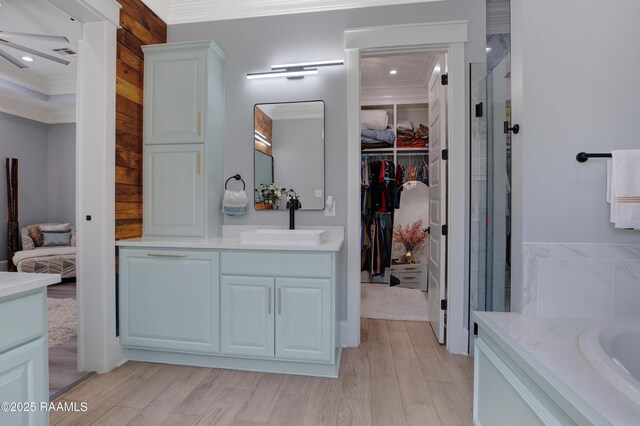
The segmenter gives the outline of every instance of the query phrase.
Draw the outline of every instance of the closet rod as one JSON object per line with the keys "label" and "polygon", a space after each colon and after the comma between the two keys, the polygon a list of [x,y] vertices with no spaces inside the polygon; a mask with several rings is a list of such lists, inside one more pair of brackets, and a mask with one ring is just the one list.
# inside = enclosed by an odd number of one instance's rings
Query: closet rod
{"label": "closet rod", "polygon": [[576,160],[581,163],[587,162],[586,161],[590,158],[611,158],[613,154],[609,153],[591,153],[581,152],[576,155]]}
{"label": "closet rod", "polygon": [[[398,153],[395,155],[400,156],[421,156],[428,155],[430,154],[426,151],[420,151],[422,152],[406,153]],[[363,153],[360,155],[365,156],[375,157],[378,156],[392,156],[395,154],[391,152],[387,153]]]}

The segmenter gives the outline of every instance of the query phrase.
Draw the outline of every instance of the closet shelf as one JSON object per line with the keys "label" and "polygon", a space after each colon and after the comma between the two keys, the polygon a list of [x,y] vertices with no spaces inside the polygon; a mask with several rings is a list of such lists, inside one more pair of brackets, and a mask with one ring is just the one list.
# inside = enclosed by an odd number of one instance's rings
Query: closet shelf
{"label": "closet shelf", "polygon": [[386,152],[391,152],[391,154],[394,150],[394,148],[392,147],[390,148],[375,148],[361,149],[362,153],[367,153]]}

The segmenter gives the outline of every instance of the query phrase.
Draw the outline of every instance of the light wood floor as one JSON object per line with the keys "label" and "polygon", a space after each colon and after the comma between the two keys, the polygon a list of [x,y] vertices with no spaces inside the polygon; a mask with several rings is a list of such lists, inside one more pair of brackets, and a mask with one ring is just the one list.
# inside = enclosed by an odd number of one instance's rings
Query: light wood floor
{"label": "light wood floor", "polygon": [[362,319],[362,346],[344,350],[339,379],[319,378],[134,362],[129,362],[107,374],[95,376],[58,399],[64,401],[87,401],[89,411],[72,413],[51,413],[51,424],[56,425],[268,425],[415,425],[471,425],[473,368],[471,358],[451,355],[437,343],[427,323]]}
{"label": "light wood floor", "polygon": [[[77,338],[58,346],[49,348],[49,396],[53,398],[79,381],[90,376],[86,373],[77,371]],[[72,279],[65,279],[62,283],[49,286],[47,292],[47,297],[60,299],[65,298],[76,298],[76,282]]]}

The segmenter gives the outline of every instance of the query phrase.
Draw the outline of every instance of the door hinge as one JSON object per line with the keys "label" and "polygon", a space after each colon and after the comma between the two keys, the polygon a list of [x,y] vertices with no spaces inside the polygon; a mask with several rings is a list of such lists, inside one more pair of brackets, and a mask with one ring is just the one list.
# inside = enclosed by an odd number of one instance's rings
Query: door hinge
{"label": "door hinge", "polygon": [[446,299],[442,299],[440,305],[441,310],[447,310],[447,301]]}
{"label": "door hinge", "polygon": [[443,149],[441,155],[442,160],[448,160],[448,149]]}
{"label": "door hinge", "polygon": [[481,102],[475,105],[475,117],[479,118],[482,117],[483,117],[483,102]]}
{"label": "door hinge", "polygon": [[474,336],[478,336],[478,324],[475,322],[474,321],[473,332]]}
{"label": "door hinge", "polygon": [[443,86],[447,86],[448,84],[448,74],[442,74],[441,77],[441,83]]}
{"label": "door hinge", "polygon": [[443,224],[441,230],[441,235],[443,236],[447,236],[448,234],[448,226],[447,224]]}

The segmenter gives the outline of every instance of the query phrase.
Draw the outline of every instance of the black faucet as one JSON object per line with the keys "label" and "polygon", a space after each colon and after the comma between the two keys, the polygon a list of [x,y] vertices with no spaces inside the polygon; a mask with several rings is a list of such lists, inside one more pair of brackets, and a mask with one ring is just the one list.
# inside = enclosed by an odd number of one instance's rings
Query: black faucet
{"label": "black faucet", "polygon": [[288,200],[286,206],[287,209],[289,209],[289,229],[291,230],[295,229],[295,210],[301,209],[301,204],[297,195],[294,190],[288,190]]}

